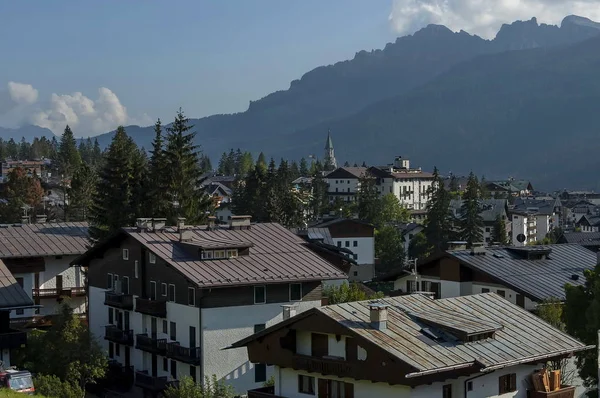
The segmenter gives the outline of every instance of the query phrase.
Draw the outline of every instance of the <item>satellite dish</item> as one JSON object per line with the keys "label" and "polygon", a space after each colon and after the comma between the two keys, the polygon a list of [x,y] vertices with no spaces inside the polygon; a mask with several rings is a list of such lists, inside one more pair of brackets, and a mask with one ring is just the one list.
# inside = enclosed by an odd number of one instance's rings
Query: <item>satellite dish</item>
{"label": "satellite dish", "polygon": [[526,236],[525,235],[521,233],[522,234],[517,235],[517,241],[521,243],[522,243],[526,240]]}

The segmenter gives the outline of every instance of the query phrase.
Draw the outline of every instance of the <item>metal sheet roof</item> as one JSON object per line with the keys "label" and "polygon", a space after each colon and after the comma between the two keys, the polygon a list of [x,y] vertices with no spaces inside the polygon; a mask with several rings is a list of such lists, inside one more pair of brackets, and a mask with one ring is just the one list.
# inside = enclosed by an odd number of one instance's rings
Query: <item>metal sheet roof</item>
{"label": "metal sheet roof", "polygon": [[[548,258],[530,260],[522,258],[519,254],[509,248],[503,247],[485,247],[485,255],[471,255],[471,250],[464,250],[448,251],[447,253],[457,259],[463,264],[496,278],[515,290],[522,293],[535,300],[541,301],[552,297],[565,300],[564,284],[568,283],[575,285],[582,285],[586,282],[582,271],[593,269],[597,263],[596,254],[580,245],[568,244],[545,245],[552,250]],[[577,275],[577,280],[572,279],[572,275]]]}
{"label": "metal sheet roof", "polygon": [[202,287],[212,287],[243,284],[272,283],[335,279],[347,279],[346,274],[308,249],[301,238],[278,224],[272,223],[252,224],[250,229],[231,230],[225,227],[218,227],[209,231],[205,226],[190,227],[186,230],[193,240],[206,241],[206,240],[251,242],[250,254],[222,260],[202,260],[185,248],[185,244],[179,243],[179,234],[173,226],[159,232],[139,231],[135,228],[124,228],[125,232],[146,247],[156,255],[178,270],[191,281]]}
{"label": "metal sheet roof", "polygon": [[34,304],[32,300],[18,283],[12,274],[7,268],[5,264],[0,259],[0,309],[4,308],[25,307],[33,307]]}
{"label": "metal sheet roof", "polygon": [[78,255],[87,251],[89,245],[88,236],[88,224],[80,222],[69,223],[8,224],[0,225],[0,258],[9,258],[43,256],[70,255]]}
{"label": "metal sheet roof", "polygon": [[572,243],[584,245],[594,243],[600,243],[600,232],[565,232],[560,239],[565,241],[565,243]]}
{"label": "metal sheet roof", "polygon": [[[466,366],[479,365],[482,369],[509,366],[519,361],[536,360],[591,348],[551,326],[524,309],[493,293],[434,300],[419,294],[382,299],[381,301],[389,305],[388,312],[387,328],[382,330],[373,328],[370,323],[369,301],[347,303],[316,308],[316,310],[335,320],[345,327],[416,369],[415,376],[423,373],[462,365]],[[447,318],[447,313],[453,313],[463,319],[482,324],[499,324],[502,328],[497,330],[494,337],[472,342],[452,341],[435,341],[422,332],[424,325],[408,314],[412,312],[428,314],[435,319],[437,313],[441,321]]]}

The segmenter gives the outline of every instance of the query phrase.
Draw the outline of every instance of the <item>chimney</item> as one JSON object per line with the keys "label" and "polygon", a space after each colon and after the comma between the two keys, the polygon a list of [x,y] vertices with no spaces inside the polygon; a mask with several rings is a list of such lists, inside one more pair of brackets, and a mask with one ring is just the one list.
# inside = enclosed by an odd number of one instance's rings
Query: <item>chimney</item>
{"label": "chimney", "polygon": [[22,216],[21,219],[21,224],[29,224],[29,216]]}
{"label": "chimney", "polygon": [[185,221],[186,219],[182,217],[178,217],[177,220],[177,231],[180,231],[184,229],[185,225]]}
{"label": "chimney", "polygon": [[296,314],[296,306],[294,305],[282,305],[283,311],[282,310],[283,316],[283,320],[286,320],[291,318],[295,316]]}
{"label": "chimney", "polygon": [[466,250],[467,242],[465,241],[449,241],[451,242],[447,242],[448,246],[448,251],[461,250]]}
{"label": "chimney", "polygon": [[140,232],[147,229],[150,219],[148,218],[137,218],[136,221],[136,226],[138,230]]}
{"label": "chimney", "polygon": [[249,215],[244,215],[240,216],[231,216],[230,223],[230,229],[250,229],[251,225],[251,216]]}
{"label": "chimney", "polygon": [[179,230],[180,239],[180,242],[187,242],[191,241],[193,236],[192,231],[184,229],[180,229],[182,230]]}
{"label": "chimney", "polygon": [[165,228],[166,224],[166,218],[153,218],[152,221],[152,227],[155,232],[160,231],[161,231]]}
{"label": "chimney", "polygon": [[369,303],[370,316],[371,326],[375,329],[383,331],[387,329],[387,311],[388,305],[382,302],[374,301]]}
{"label": "chimney", "polygon": [[42,224],[46,223],[47,219],[47,216],[44,214],[38,214],[40,215],[36,215],[36,224]]}
{"label": "chimney", "polygon": [[208,219],[207,226],[209,230],[211,230],[215,228],[216,224],[216,216],[209,216]]}

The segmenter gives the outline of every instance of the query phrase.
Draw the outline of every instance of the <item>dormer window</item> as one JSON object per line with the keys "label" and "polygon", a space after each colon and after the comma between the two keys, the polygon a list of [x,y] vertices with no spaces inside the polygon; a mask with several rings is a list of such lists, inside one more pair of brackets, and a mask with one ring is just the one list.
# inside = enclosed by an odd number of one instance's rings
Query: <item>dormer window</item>
{"label": "dormer window", "polygon": [[233,249],[231,250],[227,250],[227,258],[236,258],[238,255],[238,251],[237,249]]}
{"label": "dormer window", "polygon": [[215,250],[214,253],[214,258],[217,259],[225,258],[225,250]]}
{"label": "dormer window", "polygon": [[213,251],[202,251],[201,254],[201,258],[204,259],[213,259]]}

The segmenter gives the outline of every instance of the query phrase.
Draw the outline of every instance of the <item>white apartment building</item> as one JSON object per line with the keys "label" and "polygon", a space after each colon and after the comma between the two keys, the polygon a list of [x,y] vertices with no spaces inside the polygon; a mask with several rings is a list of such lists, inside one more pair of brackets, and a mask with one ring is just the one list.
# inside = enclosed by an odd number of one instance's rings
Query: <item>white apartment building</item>
{"label": "white apartment building", "polygon": [[75,313],[84,317],[86,313],[86,298],[84,273],[80,267],[70,267],[69,263],[77,256],[85,252],[89,244],[87,223],[45,223],[45,217],[38,216],[35,224],[9,224],[0,225],[0,258],[6,265],[18,283],[38,307],[26,309],[22,308],[11,312],[11,323],[26,327],[41,327],[47,325],[51,320],[63,298],[68,297]]}
{"label": "white apartment building", "polygon": [[135,388],[150,393],[160,393],[173,381],[189,376],[199,382],[213,375],[230,384],[240,393],[260,386],[274,373],[272,367],[250,363],[245,348],[223,352],[221,348],[283,320],[282,306],[291,306],[290,311],[301,312],[321,304],[322,281],[347,279],[345,274],[307,248],[301,239],[278,224],[251,224],[249,216],[232,216],[228,226],[215,225],[214,217],[205,226],[185,226],[181,219],[176,227],[165,227],[165,219],[140,219],[136,228],[123,228],[119,234],[74,260],[73,264],[89,267],[89,323],[91,331],[101,342],[111,360],[125,371],[131,368],[135,376]]}
{"label": "white apartment building", "polygon": [[[248,398],[302,398],[308,395],[333,398],[400,397],[422,398],[437,397],[529,397],[528,387],[531,374],[542,367],[547,359],[557,357],[564,358],[576,352],[592,349],[539,319],[534,315],[494,294],[490,293],[436,300],[420,294],[319,307],[293,317],[234,344],[232,348],[247,347],[251,362],[275,364],[275,385],[248,391]],[[561,386],[557,393],[573,394],[575,386]]]}
{"label": "white apartment building", "polygon": [[363,167],[340,167],[325,175],[324,180],[328,185],[328,194],[330,203],[334,203],[337,199],[343,202],[352,202],[356,200],[356,195],[359,189],[360,184],[359,182],[360,178],[364,177],[367,168]]}

